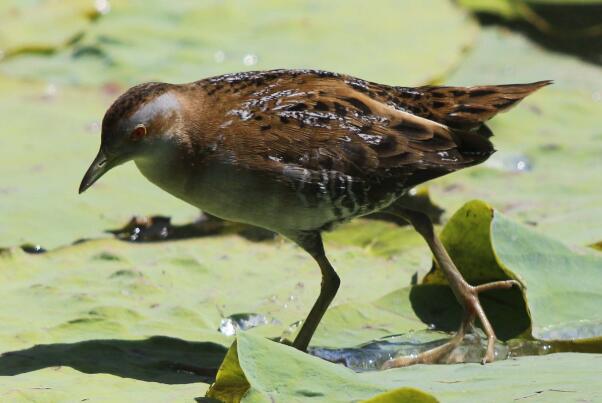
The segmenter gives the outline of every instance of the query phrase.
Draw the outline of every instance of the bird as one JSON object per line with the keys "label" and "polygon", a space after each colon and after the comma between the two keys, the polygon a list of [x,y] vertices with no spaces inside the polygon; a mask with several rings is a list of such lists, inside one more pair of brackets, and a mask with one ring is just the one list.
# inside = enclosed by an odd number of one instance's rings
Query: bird
{"label": "bird", "polygon": [[407,203],[408,192],[416,186],[441,176],[482,163],[495,152],[491,139],[492,132],[484,123],[499,113],[507,110],[532,93],[552,82],[548,80],[524,84],[484,85],[468,87],[434,85],[407,87],[381,84],[334,72],[310,69],[278,69],[230,73],[183,84],[152,82],[136,85],[118,97],[105,113],[101,127],[101,144],[97,155],[83,177],[79,189],[81,194],[112,168],[132,160],[148,180],[174,196],[216,217],[268,229],[287,238],[311,255],[319,267],[322,279],[319,294],[292,343],[293,347],[305,352],[316,329],[340,286],[340,279],[325,253],[321,233],[354,218],[375,213],[386,214],[406,220],[424,238],[464,313],[457,334],[445,344],[414,356],[390,359],[383,368],[435,362],[459,343],[477,317],[487,337],[487,347],[482,363],[493,362],[496,335],[479,301],[480,292],[520,286],[514,279],[472,286],[464,279],[441,242],[428,215]]}

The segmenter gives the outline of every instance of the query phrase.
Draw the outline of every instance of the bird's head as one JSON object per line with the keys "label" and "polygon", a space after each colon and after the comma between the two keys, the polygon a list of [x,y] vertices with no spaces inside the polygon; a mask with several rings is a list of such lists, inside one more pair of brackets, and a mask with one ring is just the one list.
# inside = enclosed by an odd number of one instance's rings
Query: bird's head
{"label": "bird's head", "polygon": [[118,98],[110,107],[103,118],[100,150],[85,174],[79,188],[79,193],[83,192],[91,186],[102,176],[111,169],[128,161],[141,158],[165,139],[177,132],[180,119],[180,104],[173,90],[174,85],[164,83],[152,82],[132,87]]}

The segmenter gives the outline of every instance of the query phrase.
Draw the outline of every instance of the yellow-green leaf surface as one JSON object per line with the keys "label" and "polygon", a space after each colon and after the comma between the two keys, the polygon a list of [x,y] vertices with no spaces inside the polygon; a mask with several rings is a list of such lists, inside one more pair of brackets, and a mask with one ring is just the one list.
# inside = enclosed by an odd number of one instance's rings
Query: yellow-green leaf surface
{"label": "yellow-green leaf surface", "polygon": [[[142,381],[172,384],[189,399],[202,394],[201,382],[209,382],[233,339],[217,331],[223,316],[244,312],[263,314],[269,323],[248,331],[263,337],[276,337],[286,332],[290,324],[304,318],[318,293],[320,280],[319,269],[309,255],[287,242],[254,243],[232,235],[152,244],[134,244],[113,240],[97,240],[62,248],[40,255],[27,254],[18,248],[3,252],[0,258],[0,286],[4,302],[0,306],[0,320],[11,325],[0,328],[0,390],[10,390],[14,393],[32,393],[28,388],[46,383],[46,376],[53,367],[70,367],[83,373],[108,375],[87,378],[74,372],[67,372],[60,393],[79,395],[80,385],[85,378],[91,390],[83,397],[98,398],[103,395],[94,388],[113,378],[130,378],[133,388],[124,387],[124,393],[135,391]],[[408,254],[408,260],[374,256],[357,247],[327,242],[328,253],[344,284],[334,304],[365,303],[408,283],[416,267],[426,267],[426,260],[415,266],[412,262],[416,254]],[[199,383],[198,395],[188,393],[191,389],[176,385]],[[370,223],[403,234],[407,229],[398,230],[390,224]],[[357,333],[352,342],[363,341]],[[370,283],[370,293],[364,286]]]}
{"label": "yellow-green leaf surface", "polygon": [[[467,204],[455,214],[447,224],[441,235],[443,243],[465,278],[472,284],[477,284],[510,278],[519,280],[524,286],[525,308],[518,292],[499,291],[489,297],[513,308],[504,313],[499,307],[495,312],[499,316],[489,315],[495,327],[501,327],[513,337],[525,332],[537,339],[552,342],[557,341],[587,344],[592,351],[602,352],[602,312],[599,308],[602,303],[602,257],[584,249],[575,251],[558,242],[522,225],[515,223],[482,202],[474,201]],[[425,278],[424,284],[446,284],[442,274],[438,269]],[[447,301],[440,300],[431,302],[444,310],[454,298]],[[529,327],[525,327],[524,315],[529,315]]]}
{"label": "yellow-green leaf surface", "polygon": [[192,81],[206,76],[241,70],[292,67],[309,67],[343,71],[370,79],[394,83],[422,83],[439,77],[459,61],[462,50],[471,43],[477,28],[464,12],[447,0],[424,0],[420,2],[402,3],[390,0],[380,2],[378,8],[361,1],[288,1],[284,3],[274,0],[243,1],[239,0],[197,2],[189,1],[170,3],[137,0],[112,2],[111,11],[96,22],[76,44],[49,57],[32,54],[13,58],[0,65],[0,71],[12,76],[72,83],[101,83],[115,81],[132,84],[143,81],[156,80],[175,82]]}
{"label": "yellow-green leaf surface", "polygon": [[[233,235],[187,241],[137,245],[111,240],[103,240],[78,244],[41,255],[28,255],[18,249],[3,253],[0,266],[4,301],[0,308],[0,319],[12,326],[3,328],[0,338],[4,353],[0,358],[0,382],[15,393],[28,393],[35,372],[43,383],[47,372],[52,367],[70,367],[84,373],[101,374],[176,385],[210,381],[231,339],[217,331],[222,314],[253,311],[271,318],[269,324],[252,329],[248,334],[275,337],[285,333],[289,324],[305,316],[319,287],[318,269],[311,259],[289,244],[248,242]],[[599,283],[592,280],[601,266],[599,257],[583,256],[499,216],[494,222],[492,235],[486,231],[491,225],[492,213],[488,207],[476,202],[469,204],[449,222],[442,237],[470,282],[478,277],[494,279],[509,272],[527,284],[526,299],[529,304],[534,336],[547,341],[583,339],[584,331],[595,331],[596,327],[583,325],[599,323]],[[458,318],[458,307],[447,287],[428,284],[397,290],[398,285],[407,284],[413,267],[409,261],[368,256],[358,248],[327,243],[329,253],[342,278],[343,286],[333,308],[328,311],[313,341],[314,346],[348,347],[389,335],[424,329],[427,323],[448,323]],[[497,331],[513,327],[523,312],[518,308],[484,294],[485,309],[491,314],[496,306],[507,314],[490,316]],[[527,253],[527,260],[514,245],[527,245],[538,257],[547,247],[558,252],[547,259],[544,272]],[[486,245],[503,245],[494,254],[509,259],[503,271],[489,263]],[[419,385],[402,377],[385,384],[378,383],[374,394],[401,387]],[[584,272],[559,287],[564,278],[563,268],[578,267]],[[286,393],[313,393],[311,388],[288,390],[280,378],[280,385]],[[475,237],[453,237],[467,228],[474,230]],[[599,337],[581,350],[600,349]],[[271,367],[263,358],[256,358],[252,365]],[[473,248],[472,258],[457,254]],[[316,383],[317,387],[325,394],[329,386]],[[67,379],[80,379],[75,373],[67,372]],[[571,304],[562,305],[565,295],[570,295]],[[90,389],[87,396],[98,397],[98,392]],[[581,365],[571,357],[567,365]],[[372,302],[381,292],[389,294]],[[191,392],[189,388],[181,387],[182,394]],[[70,390],[67,380],[62,392]],[[548,338],[545,331],[556,331]],[[280,360],[279,349],[273,359]],[[558,337],[558,329],[566,332]]]}
{"label": "yellow-green leaf surface", "polygon": [[[287,242],[254,243],[235,236],[225,236],[186,241],[139,245],[113,240],[99,240],[62,248],[42,255],[29,255],[17,248],[3,254],[0,260],[0,277],[5,301],[0,307],[2,317],[10,318],[11,326],[0,329],[3,349],[16,349],[38,344],[116,338],[135,339],[157,335],[176,337],[192,341],[206,341],[229,344],[226,337],[217,332],[222,315],[244,312],[257,312],[274,319],[273,323],[256,329],[266,335],[277,336],[292,323],[304,317],[319,290],[320,277],[317,265],[306,253]],[[354,301],[362,304],[408,283],[413,270],[411,263],[366,256],[360,249],[348,247],[328,247],[329,254],[345,285],[337,297],[337,303]],[[370,293],[361,292],[367,280],[374,291]]]}
{"label": "yellow-green leaf surface", "polygon": [[413,388],[398,388],[387,393],[387,387],[381,382],[367,382],[358,374],[342,366],[330,363],[301,352],[293,348],[241,332],[230,350],[215,383],[208,392],[207,396],[226,401],[256,402],[285,401],[346,402],[363,400],[382,403],[398,401],[421,403],[431,403],[437,401],[433,396]]}
{"label": "yellow-green leaf surface", "polygon": [[423,365],[380,372],[355,373],[339,365],[325,362],[302,353],[290,347],[244,333],[237,336],[237,350],[231,350],[230,359],[224,363],[230,373],[238,374],[240,382],[231,395],[226,394],[214,394],[216,390],[224,391],[218,381],[207,394],[228,401],[238,401],[240,389],[249,388],[242,397],[243,402],[297,401],[322,402],[344,402],[365,400],[369,402],[431,402],[439,400],[447,402],[485,401],[490,402],[505,402],[530,398],[534,401],[596,401],[602,397],[602,392],[596,382],[602,367],[599,354],[557,354],[541,357],[527,357],[499,362],[484,366],[479,364],[453,365]]}
{"label": "yellow-green leaf surface", "polygon": [[[386,83],[417,86],[431,80],[447,84],[495,84],[552,79],[556,82],[490,122],[498,152],[486,164],[438,179],[431,187],[434,200],[451,214],[472,198],[486,199],[496,210],[465,206],[475,214],[455,216],[442,234],[457,263],[473,282],[514,276],[527,285],[524,297],[518,289],[485,294],[481,298],[499,336],[513,343],[536,337],[559,351],[600,351],[600,257],[571,247],[596,244],[602,237],[602,196],[599,177],[602,165],[602,73],[600,67],[561,53],[544,50],[517,33],[495,28],[480,28],[453,2],[442,0],[408,2],[312,1],[143,1],[11,1],[0,4],[0,98],[0,212],[0,247],[14,247],[0,254],[0,401],[189,401],[204,394],[234,339],[217,331],[224,316],[248,312],[263,315],[267,323],[241,334],[236,363],[253,389],[244,399],[260,401],[273,391],[302,400],[326,401],[349,391],[358,391],[357,399],[387,399],[416,387],[444,401],[596,401],[602,399],[597,382],[602,369],[599,355],[566,353],[502,361],[489,365],[420,366],[389,371],[357,374],[262,338],[295,335],[291,324],[305,317],[319,290],[319,269],[308,255],[284,241],[254,243],[232,235],[154,244],[132,244],[106,239],[71,245],[78,238],[101,238],[105,229],[121,227],[133,215],[163,214],[179,222],[194,220],[198,211],[148,184],[131,163],[114,170],[80,197],[76,188],[98,147],[100,119],[108,106],[128,85],[149,80],[183,82],[232,71],[279,67],[307,67],[331,69]],[[448,287],[431,274],[425,284],[408,286],[429,269],[431,257],[422,239],[413,230],[379,222],[357,220],[326,235],[326,250],[342,278],[342,288],[312,340],[313,349],[353,347],[399,333],[404,340],[426,343],[448,335],[424,329],[430,324],[447,331],[456,329],[461,312]],[[43,255],[28,255],[16,246],[29,241],[53,250]],[[285,376],[298,378],[287,388]],[[516,221],[536,227],[532,230],[520,226]],[[304,372],[294,372],[296,362]]]}
{"label": "yellow-green leaf surface", "polygon": [[40,83],[25,83],[0,77],[0,158],[3,162],[0,190],[0,246],[10,246],[28,242],[40,244],[47,248],[68,244],[81,238],[102,236],[103,230],[122,226],[134,214],[156,214],[173,215],[176,220],[192,220],[199,212],[158,189],[143,178],[132,164],[120,167],[101,180],[92,191],[82,195],[77,194],[78,184],[99,147],[99,123],[104,109],[113,99],[101,89],[76,89]]}
{"label": "yellow-green leaf surface", "polygon": [[43,403],[95,401],[99,402],[124,403],[141,401],[147,403],[184,402],[194,402],[193,398],[203,396],[209,385],[199,383],[171,384],[149,382],[104,374],[90,374],[81,372],[66,366],[55,366],[9,378],[0,376],[0,400],[4,402],[28,402]]}
{"label": "yellow-green leaf surface", "polygon": [[[92,19],[102,11],[95,7],[94,1],[66,0],[45,0],[31,1],[5,0],[0,5],[0,59],[24,52],[41,53],[49,53],[75,39],[84,32],[86,28],[90,26]],[[99,5],[103,2],[95,2]]]}

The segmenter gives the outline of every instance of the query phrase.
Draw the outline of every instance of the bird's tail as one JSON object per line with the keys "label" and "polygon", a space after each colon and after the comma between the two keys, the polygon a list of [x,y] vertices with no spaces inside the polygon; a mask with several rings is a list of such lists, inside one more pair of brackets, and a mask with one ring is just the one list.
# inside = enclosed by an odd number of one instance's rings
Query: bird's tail
{"label": "bird's tail", "polygon": [[527,84],[495,85],[467,87],[425,86],[413,89],[420,94],[416,101],[423,109],[422,115],[426,114],[430,118],[447,125],[452,128],[470,131],[480,129],[478,133],[488,137],[492,133],[482,124],[498,113],[507,110],[535,91],[552,83],[551,79]]}

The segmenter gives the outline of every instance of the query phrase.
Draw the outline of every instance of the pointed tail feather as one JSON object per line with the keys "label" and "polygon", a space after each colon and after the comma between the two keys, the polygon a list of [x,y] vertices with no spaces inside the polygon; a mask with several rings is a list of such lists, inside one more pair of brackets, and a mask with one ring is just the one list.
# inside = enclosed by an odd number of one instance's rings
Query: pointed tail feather
{"label": "pointed tail feather", "polygon": [[[527,84],[493,85],[485,86],[463,87],[425,86],[416,89],[423,94],[418,101],[428,112],[430,118],[443,123],[453,128],[468,130],[480,129],[483,123],[499,113],[507,110],[535,91],[552,83],[551,79]],[[491,132],[487,130],[480,134],[487,136]]]}

